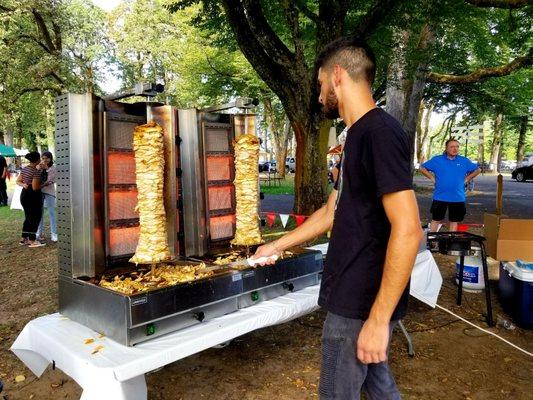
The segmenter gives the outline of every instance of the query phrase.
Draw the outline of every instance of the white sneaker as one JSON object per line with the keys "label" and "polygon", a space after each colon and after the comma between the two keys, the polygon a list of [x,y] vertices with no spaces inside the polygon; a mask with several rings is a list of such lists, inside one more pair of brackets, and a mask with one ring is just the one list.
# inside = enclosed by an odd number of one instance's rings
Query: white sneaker
{"label": "white sneaker", "polygon": [[51,234],[51,240],[52,242],[56,242],[58,241],[58,237],[57,234]]}

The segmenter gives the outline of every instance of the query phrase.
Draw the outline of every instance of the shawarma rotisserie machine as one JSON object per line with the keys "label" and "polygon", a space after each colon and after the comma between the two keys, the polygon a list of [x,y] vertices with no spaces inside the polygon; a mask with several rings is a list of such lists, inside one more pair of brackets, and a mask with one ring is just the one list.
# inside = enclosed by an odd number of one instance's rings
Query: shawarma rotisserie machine
{"label": "shawarma rotisserie machine", "polygon": [[[241,270],[219,269],[211,277],[131,295],[125,295],[96,285],[99,276],[126,273],[137,268],[127,261],[135,251],[139,233],[139,219],[135,208],[137,201],[134,154],[132,147],[134,126],[154,120],[163,127],[165,136],[165,204],[169,245],[176,264],[190,265],[199,259],[210,261],[223,251],[229,251],[229,242],[235,234],[235,206],[233,138],[245,129],[253,105],[249,99],[239,98],[233,103],[200,111],[196,109],[176,109],[171,106],[149,102],[131,103],[116,102],[117,98],[133,94],[149,96],[154,94],[154,85],[137,86],[135,91],[109,99],[87,94],[63,94],[56,99],[56,142],[59,288],[59,313],[125,345],[132,345],[252,305],[259,301],[273,298],[318,283],[323,264],[321,252],[305,250],[295,251],[293,256],[279,260],[275,265]],[[229,108],[240,111],[237,115],[221,112]]]}

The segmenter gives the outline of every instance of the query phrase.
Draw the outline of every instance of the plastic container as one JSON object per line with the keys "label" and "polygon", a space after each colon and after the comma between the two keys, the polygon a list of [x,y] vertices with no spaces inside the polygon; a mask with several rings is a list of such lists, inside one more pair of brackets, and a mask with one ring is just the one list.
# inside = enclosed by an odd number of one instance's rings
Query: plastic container
{"label": "plastic container", "polygon": [[[481,291],[485,288],[483,270],[482,261],[480,257],[474,256],[465,256],[464,259],[463,282],[463,290],[476,293]],[[458,279],[460,272],[460,258],[458,257],[456,261],[456,270],[455,279],[457,286],[459,283]]]}
{"label": "plastic container", "polygon": [[533,328],[533,270],[521,268],[514,262],[500,262],[499,287],[499,295],[504,311],[511,316],[518,326],[529,329]]}

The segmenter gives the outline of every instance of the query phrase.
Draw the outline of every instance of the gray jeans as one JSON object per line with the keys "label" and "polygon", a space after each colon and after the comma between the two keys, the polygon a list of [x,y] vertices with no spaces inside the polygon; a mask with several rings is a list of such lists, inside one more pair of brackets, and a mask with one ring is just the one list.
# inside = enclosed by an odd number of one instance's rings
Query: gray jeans
{"label": "gray jeans", "polygon": [[[370,400],[396,400],[401,398],[393,377],[386,362],[374,364],[363,364],[356,357],[356,342],[364,322],[361,320],[345,318],[328,312],[323,328],[322,343],[322,360],[319,391],[321,400],[358,400],[362,389],[366,394],[366,398]],[[391,321],[390,329],[391,333],[396,323]]]}

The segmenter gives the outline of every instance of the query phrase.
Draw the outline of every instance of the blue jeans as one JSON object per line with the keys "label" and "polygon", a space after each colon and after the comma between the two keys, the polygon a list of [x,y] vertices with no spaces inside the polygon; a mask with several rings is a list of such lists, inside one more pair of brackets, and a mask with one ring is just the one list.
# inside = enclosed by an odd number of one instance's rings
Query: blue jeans
{"label": "blue jeans", "polygon": [[[323,328],[322,343],[322,360],[319,391],[321,400],[359,400],[361,391],[364,390],[369,400],[396,400],[401,398],[387,362],[372,364],[363,364],[356,357],[356,344],[359,334],[364,322],[363,320],[345,318],[328,312]],[[391,334],[396,322],[391,322],[390,329]]]}
{"label": "blue jeans", "polygon": [[43,212],[39,226],[37,232],[37,237],[42,236],[44,227],[44,208],[48,209],[48,213],[50,221],[50,228],[52,236],[57,236],[56,213],[56,197],[45,193],[43,193]]}

